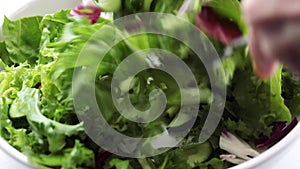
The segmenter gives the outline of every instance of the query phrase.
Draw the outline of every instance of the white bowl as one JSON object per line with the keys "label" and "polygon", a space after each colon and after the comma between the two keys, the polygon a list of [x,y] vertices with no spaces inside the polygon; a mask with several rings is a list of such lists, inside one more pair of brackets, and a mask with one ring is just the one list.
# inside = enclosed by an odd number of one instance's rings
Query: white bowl
{"label": "white bowl", "polygon": [[[300,124],[298,124],[289,134],[278,143],[257,157],[251,160],[244,163],[231,168],[232,169],[283,169],[287,168],[292,169],[300,169],[300,160],[298,163],[298,159],[300,156]],[[81,3],[81,0],[27,0],[28,2],[20,7],[16,9],[10,11],[5,14],[11,19],[16,19],[22,17],[36,15],[42,15],[46,14],[53,13],[62,9],[69,9],[74,7]],[[1,169],[13,169],[17,168],[24,169],[34,169],[35,167],[31,165],[26,157],[11,146],[4,140],[0,136],[0,161]],[[0,19],[0,25],[2,24]]]}

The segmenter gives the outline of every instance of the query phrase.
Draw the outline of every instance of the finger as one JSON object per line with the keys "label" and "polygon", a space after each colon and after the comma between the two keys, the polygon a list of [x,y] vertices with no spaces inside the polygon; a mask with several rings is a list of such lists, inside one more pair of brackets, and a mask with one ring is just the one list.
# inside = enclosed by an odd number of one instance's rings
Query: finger
{"label": "finger", "polygon": [[248,0],[244,0],[242,3],[243,12],[245,19],[248,24],[254,24],[265,21],[265,20],[283,18],[291,18],[298,17],[300,14],[300,1],[298,0]]}
{"label": "finger", "polygon": [[267,79],[271,77],[276,71],[278,67],[278,61],[274,57],[265,55],[262,51],[261,49],[261,45],[260,44],[259,39],[254,31],[250,28],[249,37],[249,47],[251,56],[253,61],[253,65],[254,71],[257,75],[259,77],[262,79]]}

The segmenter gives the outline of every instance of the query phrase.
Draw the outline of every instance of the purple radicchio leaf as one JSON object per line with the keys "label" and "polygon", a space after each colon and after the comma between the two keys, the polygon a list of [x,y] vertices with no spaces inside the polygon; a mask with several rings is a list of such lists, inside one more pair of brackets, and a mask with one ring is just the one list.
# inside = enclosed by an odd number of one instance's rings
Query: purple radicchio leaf
{"label": "purple radicchio leaf", "polygon": [[96,155],[96,162],[98,166],[103,166],[105,163],[113,154],[107,151],[101,150],[100,149]]}
{"label": "purple radicchio leaf", "polygon": [[95,6],[88,6],[80,5],[78,6],[74,9],[71,11],[71,16],[77,16],[88,17],[91,23],[93,24],[97,22],[101,14],[101,12],[100,8],[99,8]]}
{"label": "purple radicchio leaf", "polygon": [[298,123],[298,122],[297,118],[295,118],[288,124],[287,124],[284,122],[278,122],[273,124],[272,132],[270,136],[271,137],[264,136],[264,135],[260,137],[260,138],[255,141],[255,144],[258,149],[264,150],[272,146],[278,142],[286,136]]}
{"label": "purple radicchio leaf", "polygon": [[242,32],[239,27],[236,23],[227,18],[223,17],[215,12],[211,7],[202,7],[202,9],[200,13],[196,15],[196,26],[202,30],[205,34],[214,38],[227,45],[228,45],[234,40],[242,36]]}

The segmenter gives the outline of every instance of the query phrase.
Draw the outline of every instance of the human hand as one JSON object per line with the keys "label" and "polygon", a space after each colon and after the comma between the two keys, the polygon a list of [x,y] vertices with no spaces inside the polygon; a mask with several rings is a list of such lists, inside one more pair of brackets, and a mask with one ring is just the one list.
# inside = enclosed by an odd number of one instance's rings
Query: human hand
{"label": "human hand", "polygon": [[259,77],[264,79],[268,78],[276,71],[279,62],[283,63],[288,68],[296,73],[300,73],[300,0],[244,0],[242,3],[245,20],[249,27],[249,45],[250,51],[253,61],[255,71]]}

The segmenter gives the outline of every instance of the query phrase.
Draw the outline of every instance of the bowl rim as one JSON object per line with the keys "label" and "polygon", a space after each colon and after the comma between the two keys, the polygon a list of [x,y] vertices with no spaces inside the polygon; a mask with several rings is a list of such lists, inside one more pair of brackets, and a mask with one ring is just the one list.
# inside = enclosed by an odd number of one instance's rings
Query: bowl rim
{"label": "bowl rim", "polygon": [[0,135],[0,150],[1,150],[15,160],[21,164],[25,166],[33,169],[37,169],[34,165],[30,163],[28,158],[27,156],[23,154],[11,145],[3,138]]}
{"label": "bowl rim", "polygon": [[279,151],[283,150],[288,145],[292,143],[293,143],[293,141],[300,137],[300,124],[297,124],[287,135],[274,145],[256,157],[250,160],[236,166],[234,166],[228,169],[245,169],[257,167],[263,163],[269,160],[269,162],[272,158],[274,156],[279,154]]}

